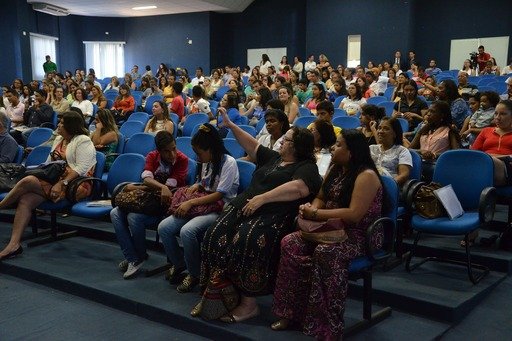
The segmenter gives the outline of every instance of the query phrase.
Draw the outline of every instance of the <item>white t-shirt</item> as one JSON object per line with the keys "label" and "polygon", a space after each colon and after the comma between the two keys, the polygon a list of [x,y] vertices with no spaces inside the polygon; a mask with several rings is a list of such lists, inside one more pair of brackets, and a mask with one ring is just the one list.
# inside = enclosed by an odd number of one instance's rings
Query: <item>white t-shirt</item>
{"label": "white t-shirt", "polygon": [[361,106],[367,103],[365,98],[361,98],[360,100],[353,100],[348,97],[346,97],[340,102],[343,103],[343,109],[350,115],[354,115],[358,112],[361,112]]}
{"label": "white t-shirt", "polygon": [[378,170],[381,175],[387,175],[393,177],[398,176],[398,165],[406,165],[412,167],[412,158],[411,154],[409,150],[403,146],[399,145],[395,145],[391,148],[385,151],[382,149],[380,144],[376,145],[369,145],[371,156]]}
{"label": "white t-shirt", "polygon": [[304,64],[304,69],[306,72],[309,71],[316,69],[316,63],[315,61],[309,62],[311,61],[306,61]]}
{"label": "white t-shirt", "polygon": [[236,161],[232,156],[225,154],[222,163],[222,167],[213,184],[213,186],[210,186],[210,182],[213,170],[213,163],[202,163],[201,178],[200,183],[207,192],[219,192],[224,195],[223,199],[227,202],[234,198],[237,194],[239,183],[239,174]]}
{"label": "white t-shirt", "polygon": [[[281,136],[277,141],[276,140],[273,146],[271,146],[271,135],[267,133],[262,135],[258,138],[258,142],[263,146],[269,148],[270,148],[275,151],[279,151],[281,147],[284,136],[285,135]],[[266,127],[265,127],[261,130],[265,129],[266,132]]]}
{"label": "white t-shirt", "polygon": [[268,75],[268,68],[273,65],[268,61],[264,63],[260,63],[260,73],[264,75]]}

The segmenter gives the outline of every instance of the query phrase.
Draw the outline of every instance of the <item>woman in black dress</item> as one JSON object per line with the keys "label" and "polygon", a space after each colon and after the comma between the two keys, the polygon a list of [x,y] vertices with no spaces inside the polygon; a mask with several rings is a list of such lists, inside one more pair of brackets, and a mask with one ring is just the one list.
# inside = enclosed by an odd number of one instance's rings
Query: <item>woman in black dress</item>
{"label": "woman in black dress", "polygon": [[[313,150],[314,142],[313,136],[307,129],[294,127],[285,134],[281,150],[277,152],[262,146],[251,136],[230,121],[223,108],[219,108],[223,117],[224,125],[231,130],[240,144],[245,150],[252,160],[256,160],[257,168],[253,175],[251,183],[247,190],[235,198],[219,217],[213,226],[208,229],[202,244],[201,285],[203,289],[221,283],[232,284],[241,297],[239,304],[226,315],[220,318],[225,322],[239,322],[258,315],[259,311],[255,297],[269,294],[273,292],[280,252],[280,240],[287,234],[292,232],[293,222],[298,213],[299,206],[311,200],[319,190],[321,182]],[[200,302],[192,312],[193,317],[200,315],[204,307]]]}

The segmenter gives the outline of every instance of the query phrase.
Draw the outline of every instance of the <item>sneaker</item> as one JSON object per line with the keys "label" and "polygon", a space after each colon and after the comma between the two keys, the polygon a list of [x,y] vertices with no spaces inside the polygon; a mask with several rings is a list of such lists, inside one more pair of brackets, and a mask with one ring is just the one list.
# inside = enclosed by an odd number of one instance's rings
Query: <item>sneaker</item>
{"label": "sneaker", "polygon": [[[123,260],[123,261],[119,263],[118,267],[121,272],[126,272],[128,268],[128,262],[127,260]],[[149,257],[149,256],[146,252],[145,259],[146,261]]]}
{"label": "sneaker", "polygon": [[123,260],[123,261],[119,263],[118,267],[120,271],[124,273],[125,272],[126,272],[128,268],[128,264],[129,264],[127,260]]}
{"label": "sneaker", "polygon": [[128,267],[126,271],[123,275],[124,280],[125,279],[128,279],[134,276],[142,266],[144,262],[145,261],[141,261],[139,262],[130,262],[128,263]]}
{"label": "sneaker", "polygon": [[165,275],[165,279],[169,281],[171,285],[172,284],[176,284],[180,281],[181,273],[186,269],[183,267],[179,267],[179,268],[173,265],[168,271]]}
{"label": "sneaker", "polygon": [[188,274],[183,281],[177,288],[177,291],[180,293],[185,293],[189,292],[199,283],[199,279],[189,274]]}

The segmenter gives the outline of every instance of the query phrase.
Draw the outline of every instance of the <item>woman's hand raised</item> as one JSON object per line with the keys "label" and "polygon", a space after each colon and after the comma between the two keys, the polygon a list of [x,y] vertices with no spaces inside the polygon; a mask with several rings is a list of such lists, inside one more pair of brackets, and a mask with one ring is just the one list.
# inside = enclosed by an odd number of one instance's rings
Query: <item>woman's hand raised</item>
{"label": "woman's hand raised", "polygon": [[219,125],[219,127],[223,127],[230,128],[231,125],[233,125],[233,123],[228,116],[226,108],[223,107],[219,107],[218,110],[218,114],[222,117],[222,121]]}

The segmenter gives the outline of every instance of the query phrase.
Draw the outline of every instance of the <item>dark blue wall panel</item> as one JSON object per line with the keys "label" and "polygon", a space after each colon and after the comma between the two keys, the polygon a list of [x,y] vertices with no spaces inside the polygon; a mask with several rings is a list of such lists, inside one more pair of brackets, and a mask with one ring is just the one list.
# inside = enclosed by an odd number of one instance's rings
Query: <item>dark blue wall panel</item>
{"label": "dark blue wall panel", "polygon": [[[196,67],[200,66],[208,73],[210,65],[210,13],[203,12],[198,13],[132,18],[126,21],[126,29],[125,65],[128,71],[136,63],[142,71],[145,65],[149,64],[155,73],[159,63],[164,63],[174,68],[181,67],[187,68],[192,75]],[[192,40],[192,44],[188,44],[188,40]]]}

